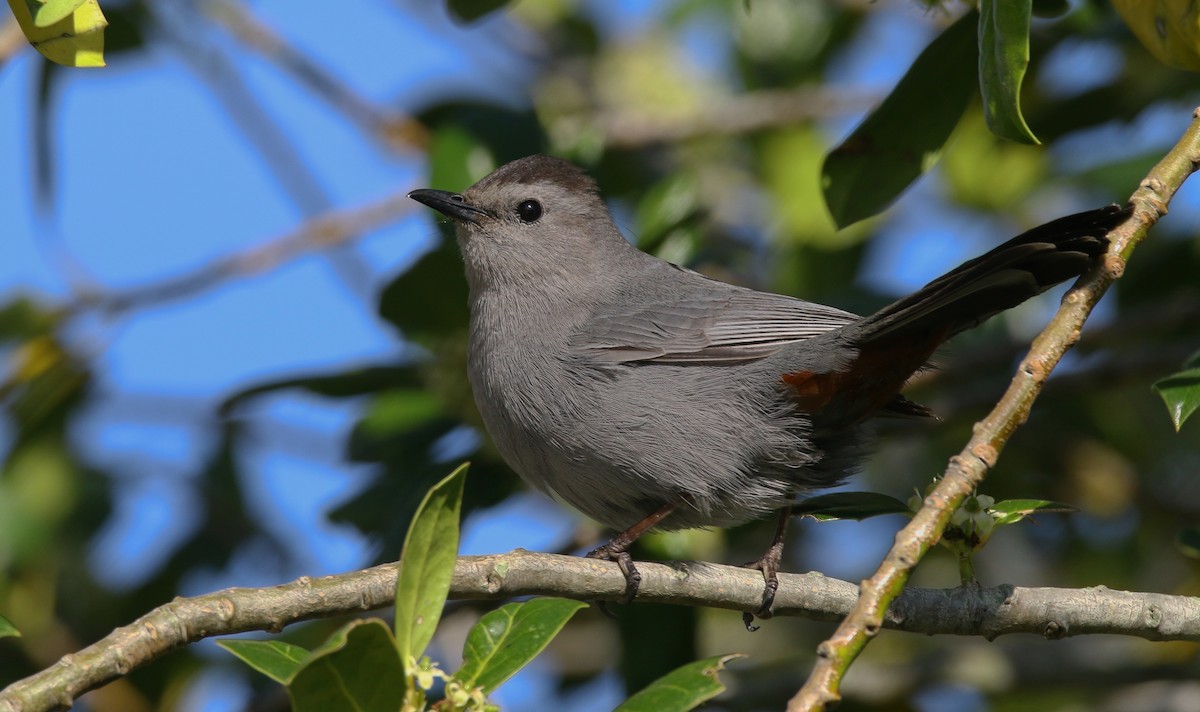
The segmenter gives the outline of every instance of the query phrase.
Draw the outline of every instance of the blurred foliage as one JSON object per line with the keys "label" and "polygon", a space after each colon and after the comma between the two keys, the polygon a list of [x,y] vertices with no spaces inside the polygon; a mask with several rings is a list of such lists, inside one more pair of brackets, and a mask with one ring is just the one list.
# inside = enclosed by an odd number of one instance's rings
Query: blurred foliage
{"label": "blurred foliage", "polygon": [[[896,240],[897,226],[944,232],[967,221],[985,227],[989,244],[1059,213],[1125,199],[1169,143],[1135,140],[1147,115],[1187,117],[1198,96],[1194,76],[1164,66],[1131,33],[1107,2],[1034,3],[1028,67],[1011,96],[1041,148],[998,139],[976,92],[975,22],[916,4],[775,0],[676,0],[642,31],[622,30],[599,4],[562,0],[455,0],[447,10],[472,28],[493,22],[536,67],[534,75],[505,86],[395,97],[421,129],[386,138],[368,121],[351,125],[401,160],[427,159],[423,186],[460,190],[507,160],[543,150],[570,157],[594,174],[619,219],[645,249],[718,278],[868,312],[892,297],[861,279],[867,269],[900,273],[934,255]],[[297,544],[266,521],[250,487],[252,460],[240,455],[271,419],[253,407],[267,395],[298,392],[360,408],[346,447],[347,460],[370,469],[359,491],[328,513],[370,536],[378,560],[394,559],[421,499],[454,460],[472,459],[463,515],[501,502],[523,487],[485,439],[465,380],[466,287],[453,239],[443,225],[436,243],[369,305],[408,347],[402,360],[327,373],[265,377],[193,418],[209,445],[192,468],[197,523],[141,581],[119,588],[95,571],[88,555],[111,521],[128,477],[91,461],[75,426],[103,396],[95,388],[105,345],[79,336],[92,315],[87,302],[65,304],[9,292],[0,306],[0,397],[7,431],[0,481],[0,612],[23,635],[0,639],[0,686],[31,673],[242,560],[273,570],[298,561]],[[1092,586],[1200,595],[1196,524],[1200,511],[1200,445],[1190,420],[1177,435],[1152,384],[1195,375],[1183,365],[1198,347],[1200,243],[1195,227],[1166,222],[1154,230],[1105,304],[1105,323],[1089,327],[1068,368],[1051,383],[987,483],[994,500],[1051,499],[1080,509],[999,531],[974,558],[975,573],[985,584]],[[1195,681],[1196,646],[1107,640],[1102,661],[1089,651],[1090,641],[946,641],[887,634],[867,650],[841,709],[905,709],[926,695],[966,688],[999,710],[1113,708],[1141,684],[1159,682],[1161,699]],[[611,621],[585,611],[549,646],[565,695],[615,669],[631,692],[683,663],[734,649],[751,655],[722,677],[735,681],[722,701],[728,709],[780,709],[828,628],[826,623],[775,619],[749,637],[732,613],[634,605]],[[925,487],[1004,387],[1040,313],[1033,305],[963,335],[909,393],[943,417],[939,425],[882,421],[880,444],[857,485],[898,498]],[[893,62],[908,75],[865,123],[846,71],[891,13],[926,31],[925,54]],[[214,660],[185,650],[89,697],[92,710],[172,709]],[[193,52],[150,2],[108,5],[108,62],[136,74],[152,52]],[[638,554],[738,562],[755,559],[770,534],[767,521],[726,532],[689,532],[650,537]],[[54,132],[36,128],[33,180],[40,203],[54,209]],[[40,87],[27,106],[33,127],[48,126],[69,83],[41,66]],[[806,546],[831,547],[826,523],[796,525],[787,568],[803,571]],[[945,587],[959,580],[954,556],[932,554],[913,583]],[[252,47],[301,89],[328,96],[327,82],[258,47]],[[333,627],[320,621],[288,631],[287,640],[311,650]],[[752,125],[729,122],[718,112],[764,96]],[[1093,72],[1080,45],[1119,58],[1112,73]],[[784,112],[782,99],[816,88],[802,118]],[[1182,411],[1194,403],[1194,381],[1167,381]],[[270,687],[254,682],[257,709],[279,704]],[[561,549],[575,551],[599,536],[587,526]],[[440,38],[448,46],[482,40],[453,31]],[[1077,57],[1066,78],[1046,58]],[[834,227],[871,216],[898,199],[896,209],[840,231]],[[281,185],[287,172],[262,153]],[[220,23],[222,15],[198,13],[194,22]],[[1167,40],[1194,31],[1194,15]],[[249,152],[262,136],[247,130]]]}
{"label": "blurred foliage", "polygon": [[1160,61],[1166,64],[1195,71],[1200,71],[1200,10],[1196,3],[1185,0],[1114,0],[1113,5],[1143,45]]}

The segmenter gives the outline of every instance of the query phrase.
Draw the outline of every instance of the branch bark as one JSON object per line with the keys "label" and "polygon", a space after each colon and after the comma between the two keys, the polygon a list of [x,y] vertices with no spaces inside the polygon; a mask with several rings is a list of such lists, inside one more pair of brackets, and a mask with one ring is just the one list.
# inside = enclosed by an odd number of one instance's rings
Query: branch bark
{"label": "branch bark", "polygon": [[[0,712],[38,712],[69,707],[82,693],[112,681],[175,650],[205,638],[257,630],[277,632],[292,623],[383,608],[392,605],[396,582],[396,565],[387,565],[316,579],[305,577],[284,585],[265,588],[237,588],[171,601],[76,653],[64,656],[56,665],[0,690]],[[990,588],[914,589],[905,590],[882,620],[885,627],[917,633],[994,637],[1015,633],[1035,633],[1053,639],[1082,634],[1111,633],[1160,640],[1200,641],[1200,598],[1109,590],[1103,587],[1078,590],[1004,585]],[[461,600],[503,600],[526,595],[552,595],[584,600],[621,601],[626,583],[616,564],[590,559],[517,550],[508,554],[458,558],[449,597]],[[739,611],[754,609],[761,601],[762,575],[750,569],[697,562],[646,563],[638,563],[644,578],[636,601],[713,607]],[[836,621],[852,609],[858,594],[855,584],[811,573],[781,574],[775,614]]]}
{"label": "branch bark", "polygon": [[1065,296],[1056,316],[1035,340],[1004,396],[988,416],[976,425],[974,435],[961,452],[952,458],[938,485],[910,523],[897,534],[894,545],[871,578],[863,582],[860,599],[832,636],[818,647],[818,659],[805,684],[789,702],[788,712],[821,710],[840,700],[840,683],[848,667],[884,623],[886,610],[901,594],[909,576],[924,554],[937,543],[952,515],[965,498],[980,485],[1015,429],[1026,420],[1033,403],[1064,353],[1078,340],[1084,321],[1111,284],[1123,274],[1127,260],[1152,225],[1167,211],[1167,204],[1189,175],[1200,166],[1200,108],[1181,139],[1150,173],[1130,199],[1136,210],[1130,219],[1110,233],[1110,246],[1104,260],[1081,278]]}

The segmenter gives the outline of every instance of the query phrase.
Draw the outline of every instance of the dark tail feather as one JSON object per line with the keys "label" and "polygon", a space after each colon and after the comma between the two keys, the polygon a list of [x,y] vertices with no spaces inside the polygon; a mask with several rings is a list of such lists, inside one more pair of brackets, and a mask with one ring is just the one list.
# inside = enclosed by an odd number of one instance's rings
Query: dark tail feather
{"label": "dark tail feather", "polygon": [[972,327],[1000,312],[1013,307],[1057,284],[1082,274],[1107,247],[1107,233],[1131,215],[1132,207],[1111,206],[1064,217],[1029,230],[983,255],[965,263],[906,297],[884,308],[863,320],[857,342],[863,344],[920,334],[937,334],[943,340]]}

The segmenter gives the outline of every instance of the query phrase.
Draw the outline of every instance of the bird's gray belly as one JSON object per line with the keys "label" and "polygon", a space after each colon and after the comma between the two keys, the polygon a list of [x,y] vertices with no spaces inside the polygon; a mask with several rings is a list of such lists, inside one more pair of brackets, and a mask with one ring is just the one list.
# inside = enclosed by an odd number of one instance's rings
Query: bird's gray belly
{"label": "bird's gray belly", "polygon": [[558,498],[607,526],[623,530],[669,502],[681,505],[661,526],[670,529],[733,525],[755,519],[786,504],[811,476],[805,474],[819,459],[807,437],[808,420],[793,411],[782,393],[761,384],[747,368],[645,364],[598,368],[574,362],[545,364],[504,374],[493,365],[476,364],[471,381],[488,430],[505,460],[531,485]]}

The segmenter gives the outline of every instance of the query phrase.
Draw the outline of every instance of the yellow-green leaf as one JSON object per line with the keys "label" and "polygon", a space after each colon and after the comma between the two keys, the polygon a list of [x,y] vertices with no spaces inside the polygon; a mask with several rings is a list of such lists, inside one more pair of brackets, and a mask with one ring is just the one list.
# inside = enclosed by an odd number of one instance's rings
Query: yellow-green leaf
{"label": "yellow-green leaf", "polygon": [[12,623],[2,616],[0,616],[0,638],[9,637],[18,637],[21,635],[19,630]]}
{"label": "yellow-green leaf", "polygon": [[395,635],[398,649],[406,666],[421,655],[432,638],[448,593],[456,559],[459,539],[459,522],[464,482],[468,465],[464,464],[429,490],[419,507],[406,537],[399,567],[396,596]]}
{"label": "yellow-green leaf", "polygon": [[538,655],[579,609],[587,607],[583,602],[558,598],[538,598],[528,601],[508,604],[483,616],[469,632],[463,653],[464,664],[455,676],[467,689],[481,687],[486,695],[494,690]]}
{"label": "yellow-green leaf", "polygon": [[351,710],[355,712],[394,712],[399,709],[407,686],[407,679],[392,635],[386,624],[377,618],[353,621],[337,631],[324,643],[315,649],[287,684],[294,712],[325,712],[331,710]]}
{"label": "yellow-green leaf", "polygon": [[216,641],[219,645],[257,671],[282,684],[286,684],[310,655],[310,651],[297,645],[275,640],[268,641],[254,640],[228,639]]}
{"label": "yellow-green leaf", "polygon": [[49,24],[42,24],[60,13],[75,0],[68,0],[33,4],[38,13],[36,19],[31,12],[30,3],[25,0],[8,0],[11,9],[26,38],[35,49],[49,60],[61,65],[80,67],[101,67],[106,65],[103,57],[104,43],[104,29],[108,24],[96,0],[83,0],[73,7],[70,13]]}
{"label": "yellow-green leaf", "polygon": [[73,13],[86,0],[24,0],[34,19],[35,26],[42,28],[52,25],[64,19]]}
{"label": "yellow-green leaf", "polygon": [[721,693],[725,688],[718,675],[728,661],[743,656],[738,654],[716,656],[684,665],[658,679],[616,708],[615,712],[686,712]]}
{"label": "yellow-green leaf", "polygon": [[1193,0],[1113,0],[1112,4],[1136,37],[1156,59],[1167,65],[1200,72],[1200,6]]}

